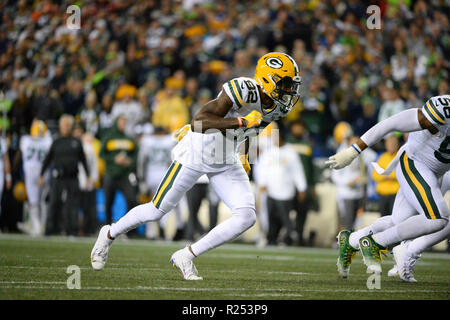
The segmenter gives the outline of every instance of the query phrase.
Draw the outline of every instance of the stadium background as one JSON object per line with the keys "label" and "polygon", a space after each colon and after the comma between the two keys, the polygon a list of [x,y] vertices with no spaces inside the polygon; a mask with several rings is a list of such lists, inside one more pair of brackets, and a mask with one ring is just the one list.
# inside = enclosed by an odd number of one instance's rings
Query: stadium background
{"label": "stadium background", "polygon": [[[286,131],[290,122],[301,118],[305,123],[319,182],[317,189],[320,200],[320,214],[309,214],[307,230],[316,230],[316,245],[329,246],[337,228],[337,217],[334,198],[329,196],[335,190],[329,180],[329,171],[323,170],[323,160],[334,152],[338,146],[332,133],[338,121],[347,121],[358,136],[392,112],[422,105],[430,96],[448,93],[450,35],[449,34],[448,1],[322,1],[30,1],[19,1],[2,1],[0,5],[0,87],[4,95],[0,101],[2,130],[6,130],[10,156],[13,160],[21,136],[28,133],[33,118],[44,119],[52,133],[57,133],[57,121],[63,112],[71,114],[100,140],[103,132],[107,130],[110,113],[105,108],[130,97],[134,108],[138,106],[130,126],[136,130],[130,133],[137,138],[155,126],[161,126],[172,132],[187,123],[204,102],[217,95],[223,82],[238,76],[253,76],[257,59],[269,50],[289,53],[299,65],[304,84],[301,101],[280,125]],[[1,223],[3,231],[14,231],[16,223],[22,219],[21,206],[6,189],[3,196]],[[367,18],[366,7],[376,3],[381,9],[381,30],[371,30],[366,27]],[[71,3],[81,7],[81,29],[69,30],[65,23],[68,16],[66,9]],[[124,213],[123,199],[118,195],[115,207],[115,218]],[[98,216],[102,221],[102,205],[99,199]],[[372,187],[369,191],[373,201],[377,199]],[[370,221],[377,213],[362,216]],[[86,96],[93,96],[94,102],[86,103]],[[380,143],[375,149],[380,153],[384,149]],[[19,172],[13,178],[18,181],[23,173]]]}

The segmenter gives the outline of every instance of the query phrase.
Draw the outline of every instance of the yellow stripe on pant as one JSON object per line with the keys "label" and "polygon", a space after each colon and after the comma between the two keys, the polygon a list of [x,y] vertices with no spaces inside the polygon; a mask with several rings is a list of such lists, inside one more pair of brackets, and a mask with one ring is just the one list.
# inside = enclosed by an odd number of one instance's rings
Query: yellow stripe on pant
{"label": "yellow stripe on pant", "polygon": [[169,175],[167,177],[162,183],[162,185],[160,189],[156,195],[153,201],[154,205],[158,208],[159,207],[159,203],[162,196],[165,192],[169,185],[171,185],[177,174],[181,165],[180,163],[176,162],[175,164],[170,171]]}
{"label": "yellow stripe on pant", "polygon": [[434,211],[426,192],[424,188],[420,182],[418,180],[412,171],[409,164],[408,157],[406,153],[404,153],[403,160],[402,158],[404,168],[407,175],[420,194],[421,199],[418,199],[419,201],[422,200],[429,214],[431,219],[436,219],[436,214]]}

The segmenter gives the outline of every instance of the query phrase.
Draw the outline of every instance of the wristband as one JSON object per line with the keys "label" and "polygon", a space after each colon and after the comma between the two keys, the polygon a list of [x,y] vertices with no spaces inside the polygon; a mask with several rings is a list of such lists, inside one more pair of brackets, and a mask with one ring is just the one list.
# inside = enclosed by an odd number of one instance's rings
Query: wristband
{"label": "wristband", "polygon": [[11,182],[12,181],[12,177],[11,173],[7,173],[5,177],[6,181]]}
{"label": "wristband", "polygon": [[354,144],[352,146],[358,153],[359,155],[361,152],[361,151],[358,145]]}

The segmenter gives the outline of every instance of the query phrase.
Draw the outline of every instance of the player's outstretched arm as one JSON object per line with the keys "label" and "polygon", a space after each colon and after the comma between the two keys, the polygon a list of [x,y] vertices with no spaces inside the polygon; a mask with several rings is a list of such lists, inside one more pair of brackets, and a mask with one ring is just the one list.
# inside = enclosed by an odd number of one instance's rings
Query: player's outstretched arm
{"label": "player's outstretched arm", "polygon": [[205,131],[212,129],[223,131],[227,129],[235,129],[241,127],[251,127],[257,125],[259,125],[262,120],[262,116],[258,111],[254,111],[244,117],[230,118],[224,118],[233,105],[231,99],[222,91],[221,94],[215,99],[208,102],[193,119],[191,123],[191,130],[195,132],[205,133]]}
{"label": "player's outstretched arm", "polygon": [[367,131],[357,142],[348,148],[330,157],[326,164],[330,166],[333,169],[340,169],[347,166],[365,149],[375,144],[389,133],[398,131],[401,132],[410,132],[428,129],[433,134],[437,133],[438,129],[425,117],[420,109],[408,109],[380,122]]}

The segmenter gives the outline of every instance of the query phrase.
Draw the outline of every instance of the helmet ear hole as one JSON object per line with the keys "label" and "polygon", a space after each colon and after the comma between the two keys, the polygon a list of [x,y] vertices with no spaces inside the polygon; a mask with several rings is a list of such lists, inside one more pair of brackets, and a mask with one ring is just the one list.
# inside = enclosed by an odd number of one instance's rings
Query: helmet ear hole
{"label": "helmet ear hole", "polygon": [[264,77],[262,78],[265,83],[269,83],[269,81]]}

